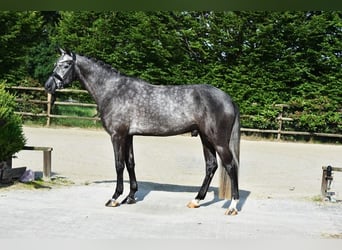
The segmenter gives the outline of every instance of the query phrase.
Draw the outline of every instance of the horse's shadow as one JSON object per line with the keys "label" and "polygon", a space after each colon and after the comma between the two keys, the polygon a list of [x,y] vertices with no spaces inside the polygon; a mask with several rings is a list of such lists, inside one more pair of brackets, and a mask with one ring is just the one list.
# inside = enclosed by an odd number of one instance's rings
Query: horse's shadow
{"label": "horse's shadow", "polygon": [[[196,193],[200,190],[200,186],[189,186],[173,184],[168,184],[152,182],[144,181],[138,181],[139,190],[136,194],[136,201],[140,201],[144,200],[146,196],[148,196],[151,191],[177,192],[183,192]],[[214,192],[214,197],[212,200],[201,203],[202,208],[218,202],[223,201],[218,196],[219,191],[217,187],[209,187],[208,192]],[[250,191],[243,190],[239,190],[240,197],[239,202],[237,207],[241,211],[247,199],[250,194]],[[97,184],[106,183],[114,183],[117,181],[109,180],[102,181],[94,181],[93,183]],[[228,200],[222,205],[222,208],[228,208],[231,202],[232,201]],[[127,183],[129,181],[124,181]]]}

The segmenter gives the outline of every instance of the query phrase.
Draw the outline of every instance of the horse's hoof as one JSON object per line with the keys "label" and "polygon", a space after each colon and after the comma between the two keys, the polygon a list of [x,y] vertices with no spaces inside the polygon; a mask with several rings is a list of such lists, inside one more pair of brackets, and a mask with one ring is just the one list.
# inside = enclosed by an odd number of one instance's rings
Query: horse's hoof
{"label": "horse's hoof", "polygon": [[135,204],[136,202],[137,201],[133,198],[129,197],[128,196],[125,203],[128,204]]}
{"label": "horse's hoof", "polygon": [[225,213],[225,215],[229,215],[234,216],[238,214],[238,211],[235,209],[227,209]]}
{"label": "horse's hoof", "polygon": [[188,208],[199,208],[200,206],[197,202],[193,201],[190,201],[187,205]]}
{"label": "horse's hoof", "polygon": [[120,205],[120,203],[118,201],[111,199],[105,204],[105,206],[110,207],[116,207]]}

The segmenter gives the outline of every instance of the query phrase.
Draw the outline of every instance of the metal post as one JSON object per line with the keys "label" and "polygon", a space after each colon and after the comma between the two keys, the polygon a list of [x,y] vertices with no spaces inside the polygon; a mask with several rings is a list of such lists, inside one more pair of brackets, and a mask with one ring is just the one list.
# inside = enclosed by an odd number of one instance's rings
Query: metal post
{"label": "metal post", "polygon": [[336,196],[335,198],[336,193],[331,191],[331,186],[333,179],[333,175],[334,175],[333,171],[342,172],[342,168],[337,167],[333,167],[329,165],[330,166],[322,166],[323,171],[322,175],[321,192],[323,198],[326,199],[330,200],[332,202],[336,202]]}
{"label": "metal post", "polygon": [[46,180],[50,180],[51,174],[51,151],[43,151],[43,179]]}

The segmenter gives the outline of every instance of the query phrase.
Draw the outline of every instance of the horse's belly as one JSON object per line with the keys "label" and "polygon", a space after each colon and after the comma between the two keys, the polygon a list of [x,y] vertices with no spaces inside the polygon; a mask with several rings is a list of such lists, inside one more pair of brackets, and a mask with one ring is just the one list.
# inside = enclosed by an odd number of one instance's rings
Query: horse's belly
{"label": "horse's belly", "polygon": [[141,119],[137,121],[132,122],[129,131],[130,134],[145,135],[166,136],[171,135],[175,135],[191,131],[197,128],[193,120],[187,119],[177,119],[169,117],[163,117],[165,118],[153,119]]}

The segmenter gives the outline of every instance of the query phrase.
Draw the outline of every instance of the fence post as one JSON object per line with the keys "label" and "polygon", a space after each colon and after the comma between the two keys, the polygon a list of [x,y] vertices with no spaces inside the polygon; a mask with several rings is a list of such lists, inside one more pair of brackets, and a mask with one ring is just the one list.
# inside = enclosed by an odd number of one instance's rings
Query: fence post
{"label": "fence post", "polygon": [[283,117],[284,108],[289,108],[289,105],[285,104],[275,104],[275,107],[280,107],[281,109],[280,113],[277,118],[279,126],[278,125],[277,136],[277,140],[280,140],[281,139],[282,129],[283,121],[291,121],[294,119],[290,118]]}
{"label": "fence post", "polygon": [[46,126],[48,126],[49,128],[50,124],[50,120],[51,108],[51,104],[52,96],[49,92],[47,95],[47,121]]}
{"label": "fence post", "polygon": [[281,110],[279,116],[277,117],[278,121],[278,128],[277,139],[278,141],[281,139],[282,121],[283,123],[283,110],[284,106],[283,105],[279,105],[280,108],[281,106]]}
{"label": "fence post", "polygon": [[280,140],[281,138],[282,123],[283,119],[282,121],[283,112],[283,108],[282,107],[281,112],[278,117],[278,124],[279,124],[277,136],[277,140]]}

